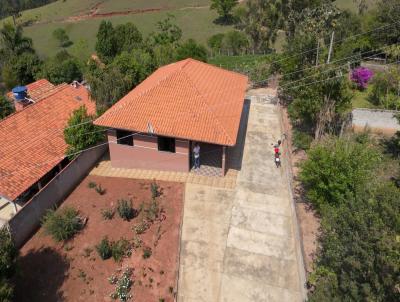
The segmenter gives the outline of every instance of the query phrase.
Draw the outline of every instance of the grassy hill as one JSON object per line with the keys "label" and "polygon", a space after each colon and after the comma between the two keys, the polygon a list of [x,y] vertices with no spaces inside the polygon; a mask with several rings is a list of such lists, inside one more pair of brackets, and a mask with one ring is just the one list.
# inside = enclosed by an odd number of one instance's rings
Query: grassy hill
{"label": "grassy hill", "polygon": [[[52,36],[52,32],[57,28],[64,28],[70,37],[74,44],[68,48],[69,52],[83,59],[93,53],[98,27],[102,20],[110,20],[114,25],[127,22],[134,22],[144,35],[155,30],[157,22],[165,18],[169,14],[176,15],[176,23],[183,29],[184,39],[193,38],[204,44],[211,35],[229,30],[233,27],[217,25],[213,23],[217,16],[216,12],[209,9],[210,1],[206,0],[102,0],[60,0],[50,4],[23,12],[19,22],[25,25],[25,34],[33,39],[35,47],[41,57],[47,57],[55,54],[60,48]],[[356,11],[357,7],[352,0],[336,0],[339,7]],[[0,27],[3,22],[11,22],[11,17],[0,21]],[[369,4],[374,3],[376,0],[368,0]],[[283,41],[279,41],[278,47],[279,49]]]}
{"label": "grassy hill", "polygon": [[[232,27],[213,24],[213,21],[217,18],[217,14],[209,9],[209,0],[139,0],[135,1],[125,0],[108,0],[104,1],[88,0],[61,0],[39,8],[24,11],[19,21],[27,25],[24,29],[25,34],[33,39],[35,48],[43,58],[55,54],[59,48],[51,33],[57,28],[64,28],[74,43],[68,50],[73,54],[82,57],[88,57],[94,50],[97,30],[101,20],[109,20],[115,25],[120,23],[133,22],[145,35],[155,30],[157,22],[163,19],[169,14],[173,14],[176,18],[176,22],[183,30],[184,39],[193,38],[200,42],[205,43],[210,36],[216,33],[228,31]],[[0,27],[2,22],[11,21],[9,18],[0,22]]]}

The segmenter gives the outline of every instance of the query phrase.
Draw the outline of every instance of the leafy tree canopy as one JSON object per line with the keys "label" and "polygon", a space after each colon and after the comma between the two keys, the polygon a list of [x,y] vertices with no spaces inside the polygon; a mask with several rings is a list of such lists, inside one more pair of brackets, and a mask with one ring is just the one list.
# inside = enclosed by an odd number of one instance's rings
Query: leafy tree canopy
{"label": "leafy tree canopy", "polygon": [[216,10],[220,17],[218,21],[225,23],[231,22],[233,18],[232,13],[232,9],[233,11],[234,7],[238,5],[238,0],[211,0],[211,4],[210,9],[212,10]]}
{"label": "leafy tree canopy", "polygon": [[207,60],[207,51],[205,47],[203,45],[197,44],[195,40],[191,39],[190,39],[184,43],[177,48],[177,51],[176,60],[182,60],[188,58],[192,58],[201,61],[206,62]]}
{"label": "leafy tree canopy", "polygon": [[100,132],[101,128],[97,126],[93,125],[92,121],[96,117],[88,115],[87,110],[85,106],[81,106],[81,107],[73,112],[68,122],[67,126],[64,130],[64,134],[65,142],[69,145],[65,154],[71,158],[76,157],[76,153],[95,145],[99,142],[105,138],[103,132]]}
{"label": "leafy tree canopy", "polygon": [[179,42],[182,37],[182,29],[172,22],[175,18],[173,15],[168,15],[167,18],[157,23],[157,26],[158,32],[150,34],[150,40],[152,41],[152,45],[157,45],[174,44],[178,42]]}
{"label": "leafy tree canopy", "polygon": [[11,101],[6,98],[6,96],[0,95],[0,120],[6,117],[15,111],[15,109]]}
{"label": "leafy tree canopy", "polygon": [[6,228],[0,228],[0,300],[4,302],[11,302],[13,297],[13,286],[10,280],[15,273],[16,267],[16,260],[18,255],[18,251],[14,245],[10,235]]}
{"label": "leafy tree canopy", "polygon": [[72,43],[69,38],[69,37],[66,32],[63,28],[58,28],[53,31],[53,37],[59,42],[59,46],[62,47],[67,47],[71,45]]}
{"label": "leafy tree canopy", "polygon": [[75,80],[80,81],[82,78],[82,69],[81,65],[77,59],[64,50],[56,54],[55,58],[48,59],[44,64],[41,71],[38,75],[39,78],[45,78],[54,84],[69,83],[73,82]]}

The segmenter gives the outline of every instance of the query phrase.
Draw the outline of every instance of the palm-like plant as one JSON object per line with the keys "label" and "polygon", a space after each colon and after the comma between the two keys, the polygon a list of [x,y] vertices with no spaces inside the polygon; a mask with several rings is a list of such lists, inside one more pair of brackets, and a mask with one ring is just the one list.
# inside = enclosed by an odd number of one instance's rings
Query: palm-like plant
{"label": "palm-like plant", "polygon": [[32,40],[29,38],[23,36],[23,31],[21,26],[14,26],[8,23],[7,22],[0,31],[0,48],[1,54],[6,56],[13,55],[20,55],[23,53],[28,52],[32,53],[34,52]]}

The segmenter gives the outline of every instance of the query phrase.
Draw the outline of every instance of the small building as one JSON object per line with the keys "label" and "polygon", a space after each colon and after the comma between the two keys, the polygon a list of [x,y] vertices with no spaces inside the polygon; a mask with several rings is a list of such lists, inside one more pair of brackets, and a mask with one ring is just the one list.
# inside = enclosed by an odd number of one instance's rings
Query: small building
{"label": "small building", "polygon": [[13,114],[0,121],[0,224],[6,221],[28,200],[54,177],[69,161],[64,157],[67,149],[63,132],[73,111],[84,105],[88,108],[89,113],[95,113],[95,104],[90,100],[88,90],[82,86],[74,86],[62,84],[44,92],[42,96],[33,94],[36,100],[24,109]]}
{"label": "small building", "polygon": [[187,59],[160,68],[93,122],[97,125],[109,128],[108,135],[111,164],[115,167],[186,172],[190,171],[193,165],[192,151],[195,142],[200,143],[201,150],[200,154],[201,164],[210,161],[219,166],[220,175],[226,172],[226,161],[227,148],[235,146],[242,114],[248,80],[246,76],[191,59]]}

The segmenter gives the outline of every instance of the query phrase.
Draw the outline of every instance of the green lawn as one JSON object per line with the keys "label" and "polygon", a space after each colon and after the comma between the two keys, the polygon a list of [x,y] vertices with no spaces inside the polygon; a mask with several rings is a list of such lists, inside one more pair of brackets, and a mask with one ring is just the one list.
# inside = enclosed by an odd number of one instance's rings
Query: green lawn
{"label": "green lawn", "polygon": [[[335,2],[337,6],[341,9],[347,9],[353,12],[358,12],[358,10],[357,6],[354,2],[353,0],[336,0]],[[373,9],[377,1],[375,0],[367,0],[368,10]]]}
{"label": "green lawn", "polygon": [[354,96],[352,100],[352,107],[355,108],[376,108],[378,107],[368,101],[368,95],[372,87],[370,84],[369,86],[366,90],[362,91],[355,90],[354,92]]}
{"label": "green lawn", "polygon": [[[145,36],[156,29],[156,23],[161,20],[167,17],[167,14],[173,14],[176,18],[176,23],[183,29],[183,39],[193,38],[197,41],[206,44],[207,39],[212,35],[221,32],[225,32],[233,28],[229,26],[214,25],[213,21],[218,15],[214,12],[206,8],[202,9],[194,9],[175,10],[120,16],[104,18],[111,21],[115,25],[128,22],[133,22]],[[38,24],[27,27],[24,30],[26,35],[32,38],[34,42],[34,46],[42,57],[54,55],[59,49],[56,42],[52,36],[52,32],[59,27],[64,28],[74,43],[68,50],[73,54],[82,57],[87,57],[94,52],[97,31],[100,23],[104,19],[96,18],[84,20],[77,22],[54,22],[46,24]]]}

